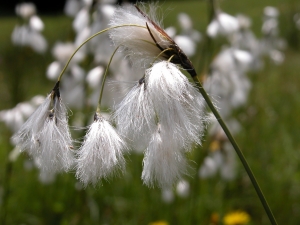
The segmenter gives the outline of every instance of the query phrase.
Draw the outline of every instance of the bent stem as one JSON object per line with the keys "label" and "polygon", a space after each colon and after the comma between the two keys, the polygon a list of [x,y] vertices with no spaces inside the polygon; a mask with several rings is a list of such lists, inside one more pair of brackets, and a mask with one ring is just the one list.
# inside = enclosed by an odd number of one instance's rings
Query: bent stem
{"label": "bent stem", "polygon": [[99,35],[112,29],[123,27],[130,26],[134,27],[138,27],[146,29],[148,28],[145,26],[134,24],[122,24],[124,25],[115,26],[107,28],[96,33],[87,39],[75,50],[71,56],[63,69],[58,78],[58,81],[60,81],[64,73],[70,62],[74,56],[79,50],[79,49],[89,41],[95,37]]}
{"label": "bent stem", "polygon": [[108,71],[109,68],[113,58],[115,54],[120,46],[120,44],[114,51],[111,57],[110,58],[109,62],[107,66],[103,77],[102,82],[99,98],[97,109],[97,113],[101,114],[100,113],[101,107],[101,102],[103,94],[104,87]]}
{"label": "bent stem", "polygon": [[264,208],[267,214],[272,225],[277,225],[276,219],[275,218],[260,187],[254,175],[243,154],[235,140],[226,125],[207,94],[199,80],[198,76],[193,76],[195,77],[192,77],[199,91],[202,95],[211,110],[231,143],[240,159],[249,177]]}

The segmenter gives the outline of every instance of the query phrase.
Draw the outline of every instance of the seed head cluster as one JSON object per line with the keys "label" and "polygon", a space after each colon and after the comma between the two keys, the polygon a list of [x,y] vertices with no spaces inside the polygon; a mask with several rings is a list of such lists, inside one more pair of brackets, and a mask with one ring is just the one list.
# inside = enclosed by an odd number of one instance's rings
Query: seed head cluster
{"label": "seed head cluster", "polygon": [[121,49],[134,65],[144,68],[144,76],[139,79],[119,104],[116,105],[110,121],[105,119],[101,114],[99,108],[95,114],[93,123],[89,127],[87,133],[81,146],[77,151],[73,150],[73,143],[68,126],[66,107],[62,103],[59,90],[59,81],[42,105],[41,105],[14,136],[13,140],[23,151],[27,151],[30,156],[39,159],[41,170],[57,172],[63,170],[76,169],[76,176],[85,186],[91,183],[95,185],[102,178],[106,179],[120,171],[124,171],[125,165],[124,152],[130,148],[138,149],[144,152],[142,179],[145,184],[149,186],[170,187],[187,173],[188,163],[185,155],[187,151],[191,150],[194,144],[200,144],[206,121],[204,110],[204,100],[196,88],[181,71],[181,67],[193,76],[197,74],[188,58],[173,40],[163,30],[154,13],[155,9],[151,5],[149,15],[137,6],[127,6],[117,8],[109,26],[117,26],[108,33],[116,47],[121,45]]}

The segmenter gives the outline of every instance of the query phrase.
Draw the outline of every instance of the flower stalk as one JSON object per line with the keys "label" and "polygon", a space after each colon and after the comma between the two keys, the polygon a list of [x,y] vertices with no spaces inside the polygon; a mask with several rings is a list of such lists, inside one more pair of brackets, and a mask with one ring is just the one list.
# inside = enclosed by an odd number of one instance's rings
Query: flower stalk
{"label": "flower stalk", "polygon": [[216,118],[218,122],[227,136],[229,140],[234,148],[248,175],[263,206],[267,214],[272,225],[277,225],[277,224],[276,220],[260,187],[248,163],[234,138],[215,107],[203,87],[199,80],[198,76],[193,76],[195,77],[192,77],[199,91],[202,95],[209,107],[212,112]]}
{"label": "flower stalk", "polygon": [[114,51],[111,57],[110,58],[109,62],[106,68],[103,78],[100,91],[99,99],[97,109],[97,113],[101,114],[100,113],[101,109],[101,102],[103,94],[104,87],[108,72],[108,70],[112,61],[113,58],[118,49],[119,49],[120,45],[114,50]]}
{"label": "flower stalk", "polygon": [[[199,91],[233,146],[244,167],[269,218],[271,224],[276,225],[277,223],[271,210],[255,177],[242,152],[202,85],[193,65],[189,59],[174,41],[153,21],[136,6],[137,11],[141,14],[135,19],[142,23],[146,21],[144,25],[136,24],[128,24],[114,25],[96,33],[84,41],[73,53],[60,74],[51,94],[43,109],[47,111],[51,102],[56,110],[47,112],[42,124],[38,126],[37,133],[39,138],[34,143],[24,142],[23,146],[27,148],[29,144],[33,145],[32,154],[38,153],[41,143],[46,143],[42,149],[42,159],[50,158],[46,148],[50,142],[58,142],[58,145],[53,147],[53,154],[56,158],[55,164],[51,163],[45,168],[57,167],[57,170],[70,168],[72,163],[68,154],[64,156],[71,163],[65,168],[58,157],[61,149],[70,150],[71,139],[69,134],[65,112],[65,107],[60,104],[59,83],[70,62],[79,49],[93,38],[109,30],[125,27],[132,27],[143,29],[143,38],[133,38],[129,35],[121,35],[123,33],[111,33],[111,37],[118,46],[114,51],[110,59],[103,78],[98,104],[93,123],[90,127],[82,147],[78,150],[77,171],[76,175],[86,186],[89,182],[95,184],[101,178],[107,178],[116,168],[123,169],[125,165],[123,151],[127,149],[126,144],[111,125],[100,114],[100,109],[103,91],[109,67],[116,52],[123,43],[124,36],[131,42],[125,49],[130,49],[133,45],[136,49],[145,47],[145,56],[153,57],[156,53],[157,56],[153,62],[162,56],[165,60],[154,65],[145,72],[147,76],[142,78],[133,90],[133,99],[146,99],[150,96],[151,101],[140,108],[145,115],[138,127],[132,119],[132,128],[141,127],[140,124],[145,124],[145,130],[152,128],[151,123],[158,118],[160,120],[152,138],[145,157],[142,178],[147,185],[151,186],[155,181],[161,186],[171,186],[180,176],[185,167],[184,149],[191,146],[191,143],[201,143],[197,136],[203,130],[193,125],[196,120],[200,122],[199,111],[203,106],[198,98],[199,93],[195,94],[192,87],[182,77],[175,64],[180,64],[192,77]],[[117,115],[121,116],[133,108],[136,112],[139,105],[134,102],[129,105],[125,102]],[[33,133],[27,126],[22,135],[27,137]],[[161,106],[166,103],[177,107],[169,107],[169,112]],[[173,143],[165,142],[161,140],[169,140],[175,137],[178,143]],[[123,22],[121,17],[117,17],[115,23]],[[168,130],[172,131],[179,130],[169,137]],[[144,43],[152,45],[153,49],[143,46]],[[62,124],[59,128],[55,119],[59,119]],[[149,111],[152,107],[156,108],[155,112]],[[133,34],[138,35],[138,32],[130,30]],[[48,135],[43,134],[49,134],[53,138],[48,140]],[[165,154],[161,155],[163,150],[168,150]],[[147,79],[147,88],[145,88],[145,79]],[[169,84],[173,78],[173,87]],[[121,10],[120,15],[127,15]],[[164,164],[166,160],[174,160]],[[172,127],[177,122],[178,127]],[[67,135],[61,135],[60,130]],[[134,41],[141,40],[142,44]],[[148,115],[153,117],[151,122]],[[123,130],[128,131],[129,129],[123,127]],[[148,50],[151,54],[146,56]],[[173,77],[166,78],[168,74]],[[174,114],[172,119],[170,111]],[[178,152],[173,151],[178,147]],[[144,94],[145,90],[149,96]],[[162,156],[167,156],[165,160]]]}
{"label": "flower stalk", "polygon": [[80,45],[78,47],[73,53],[70,57],[68,61],[63,69],[60,74],[58,78],[58,81],[60,81],[70,62],[74,56],[80,49],[82,47],[88,42],[95,37],[112,29],[128,26],[134,27],[138,27],[148,29],[146,28],[148,27],[135,24],[122,24],[124,25],[114,26],[110,27],[102,30],[96,33],[87,39]]}

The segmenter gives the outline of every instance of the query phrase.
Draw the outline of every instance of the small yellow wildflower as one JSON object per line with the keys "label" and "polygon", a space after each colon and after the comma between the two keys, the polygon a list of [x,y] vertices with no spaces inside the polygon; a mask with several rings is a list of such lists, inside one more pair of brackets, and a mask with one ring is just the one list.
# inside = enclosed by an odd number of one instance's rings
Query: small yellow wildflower
{"label": "small yellow wildflower", "polygon": [[250,217],[246,212],[242,211],[236,211],[229,213],[224,216],[223,221],[225,225],[246,225],[250,221]]}
{"label": "small yellow wildflower", "polygon": [[165,221],[155,221],[157,222],[152,222],[148,224],[150,225],[169,225],[169,223]]}

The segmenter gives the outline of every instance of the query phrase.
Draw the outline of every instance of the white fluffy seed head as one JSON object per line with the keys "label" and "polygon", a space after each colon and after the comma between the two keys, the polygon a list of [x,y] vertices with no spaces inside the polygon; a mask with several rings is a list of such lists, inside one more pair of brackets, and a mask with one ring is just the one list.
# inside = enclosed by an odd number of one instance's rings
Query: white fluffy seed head
{"label": "white fluffy seed head", "polygon": [[142,179],[145,184],[150,187],[157,185],[157,186],[166,188],[171,187],[174,183],[176,181],[182,177],[182,175],[186,173],[187,169],[186,170],[187,165],[186,160],[184,153],[175,139],[174,141],[163,127],[159,125],[157,130],[153,135],[148,148],[147,148],[143,162],[143,166]]}
{"label": "white fluffy seed head", "polygon": [[194,86],[190,83],[185,75],[183,75],[176,65],[167,61],[163,61],[156,64],[145,72],[145,81],[147,85],[146,89],[149,93],[149,97],[152,101],[159,121],[165,128],[169,132],[173,134],[172,139],[177,139],[182,141],[181,146],[188,149],[191,143],[195,142],[199,144],[201,143],[201,137],[205,128],[204,123],[206,119],[204,115],[204,99]]}
{"label": "white fluffy seed head", "polygon": [[126,148],[125,143],[112,126],[102,117],[98,114],[95,115],[95,120],[89,128],[88,132],[82,145],[78,151],[77,168],[76,176],[85,186],[91,183],[95,185],[102,178],[106,179],[112,175],[119,170],[124,171],[125,165],[125,161],[123,156],[123,152]]}
{"label": "white fluffy seed head", "polygon": [[54,105],[53,110],[48,111],[48,115],[44,123],[44,125],[39,135],[39,151],[36,157],[39,158],[40,164],[39,168],[45,171],[51,172],[55,172],[68,171],[72,167],[74,163],[73,148],[73,143],[69,129],[68,124],[67,116],[67,112],[66,108],[62,102],[60,97],[55,96],[53,102],[54,100]]}
{"label": "white fluffy seed head", "polygon": [[[52,171],[56,172],[64,170],[67,171],[72,167],[74,160],[72,150],[72,140],[68,126],[67,115],[66,109],[57,93],[59,93],[53,90],[51,94],[49,94],[45,100],[29,118],[12,138],[13,142],[23,151],[27,151],[28,154],[35,159],[38,159],[40,163],[39,168],[45,171]],[[54,105],[52,109],[50,108],[51,104]]]}
{"label": "white fluffy seed head", "polygon": [[155,129],[155,113],[153,104],[152,99],[150,99],[146,88],[144,79],[141,79],[129,92],[123,100],[117,106],[113,116],[113,120],[115,120],[119,132],[128,139],[134,148],[140,148],[140,150],[144,150],[148,144],[151,138],[151,135]]}
{"label": "white fluffy seed head", "polygon": [[[155,15],[155,11],[156,9],[154,5],[149,5],[149,18],[146,17],[141,13],[132,5],[128,5],[126,6],[117,8],[114,15],[111,20],[109,26],[118,26],[128,24],[144,26],[144,28],[140,27],[128,26],[123,27],[114,29],[110,31],[110,36],[112,40],[116,46],[123,45],[123,50],[129,58],[133,64],[148,66],[153,60],[153,58],[157,57],[161,51],[156,45],[149,32],[146,27],[146,23],[148,25],[151,32],[157,43],[164,49],[169,47],[171,43],[165,36],[160,33],[156,27],[152,24],[151,20],[160,27],[161,26]],[[146,11],[142,5],[142,11]]]}
{"label": "white fluffy seed head", "polygon": [[51,95],[48,95],[46,99],[44,101],[33,113],[28,119],[21,127],[18,132],[15,133],[12,137],[12,142],[19,147],[21,151],[27,151],[27,152],[30,156],[34,157],[37,155],[39,147],[39,138],[40,132],[44,125],[45,121],[48,116],[48,113],[51,102]]}
{"label": "white fluffy seed head", "polygon": [[116,122],[119,132],[133,143],[138,143],[131,146],[140,150],[144,150],[148,144],[154,131],[156,130],[157,122],[161,123],[169,133],[171,138],[177,140],[181,147],[187,150],[191,149],[192,143],[200,144],[205,124],[206,118],[204,115],[204,101],[201,95],[197,90],[180,71],[176,65],[163,61],[156,64],[145,72],[145,78],[142,78],[132,89],[117,107],[113,117]]}

